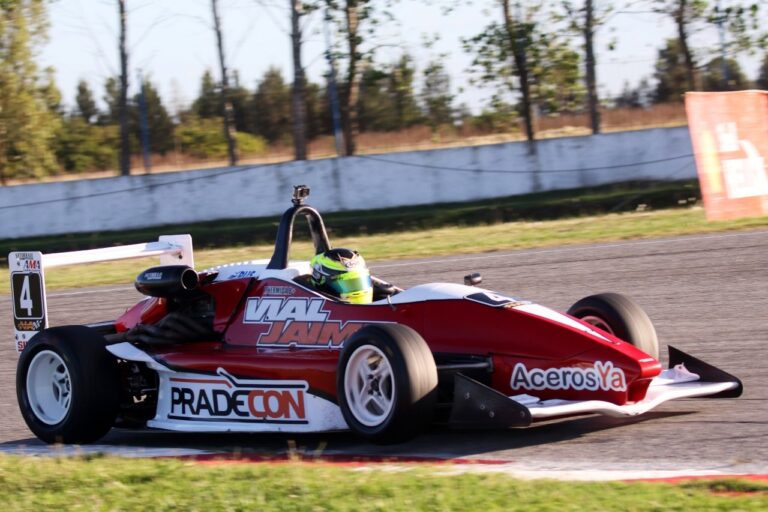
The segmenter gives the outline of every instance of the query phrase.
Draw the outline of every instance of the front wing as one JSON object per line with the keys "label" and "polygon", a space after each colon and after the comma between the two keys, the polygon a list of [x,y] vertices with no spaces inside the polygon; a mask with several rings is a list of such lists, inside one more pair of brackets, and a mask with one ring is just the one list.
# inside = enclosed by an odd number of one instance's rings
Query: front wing
{"label": "front wing", "polygon": [[669,351],[669,368],[653,380],[643,401],[622,405],[596,400],[541,400],[531,395],[517,395],[508,397],[463,375],[456,375],[454,403],[450,420],[452,425],[462,428],[474,427],[497,428],[529,425],[531,421],[586,414],[600,414],[618,417],[642,414],[669,400],[699,397],[720,398],[741,396],[743,385],[738,378],[670,346]]}

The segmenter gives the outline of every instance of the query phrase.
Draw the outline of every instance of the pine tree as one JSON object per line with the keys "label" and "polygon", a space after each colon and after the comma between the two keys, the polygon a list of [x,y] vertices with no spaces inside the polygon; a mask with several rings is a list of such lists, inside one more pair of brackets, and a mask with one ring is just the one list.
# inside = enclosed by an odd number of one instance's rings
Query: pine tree
{"label": "pine tree", "polygon": [[201,80],[201,89],[198,98],[193,102],[192,109],[200,118],[221,117],[220,109],[218,88],[210,70],[206,70]]}
{"label": "pine tree", "polygon": [[442,125],[448,125],[453,123],[453,104],[454,98],[450,91],[450,78],[446,72],[442,63],[435,61],[429,64],[424,71],[424,83],[421,95],[428,125],[434,130]]}
{"label": "pine tree", "polygon": [[99,115],[99,111],[93,96],[93,94],[85,80],[80,80],[77,85],[77,90],[76,99],[77,109],[76,113],[89,124],[95,122]]}
{"label": "pine tree", "polygon": [[392,99],[396,121],[396,129],[403,129],[415,125],[422,121],[420,112],[417,103],[414,90],[414,81],[416,73],[411,57],[406,53],[392,66],[389,77],[388,92]]}
{"label": "pine tree", "polygon": [[8,178],[19,177],[39,177],[55,172],[57,168],[52,147],[53,139],[60,120],[53,110],[57,102],[58,91],[52,81],[51,74],[45,71],[41,72],[35,62],[36,53],[46,39],[47,23],[45,0],[4,0],[0,5],[0,183],[5,184]]}
{"label": "pine tree", "polygon": [[253,109],[256,126],[256,133],[271,142],[281,141],[286,143],[291,137],[291,129],[290,114],[291,106],[290,89],[278,68],[270,68],[265,73],[258,87],[253,99]]}
{"label": "pine tree", "polygon": [[103,112],[99,119],[99,124],[106,125],[115,125],[119,124],[120,83],[118,78],[113,76],[108,78],[105,82],[104,87],[104,94],[103,99],[107,106],[107,110]]}
{"label": "pine tree", "polygon": [[688,70],[684,54],[681,50],[680,44],[678,39],[667,39],[666,45],[658,51],[657,61],[655,67],[655,78],[657,82],[656,88],[655,101],[659,103],[674,101],[681,101],[685,92],[689,90]]}
{"label": "pine tree", "polygon": [[759,69],[758,76],[756,81],[758,88],[764,90],[768,90],[768,52],[764,56]]}
{"label": "pine tree", "polygon": [[[146,110],[147,127],[149,134],[151,152],[164,154],[174,148],[174,126],[170,116],[162,101],[157,90],[151,82],[145,79],[143,84],[144,94],[144,102]],[[134,96],[132,104],[130,107],[131,121],[131,127],[135,137],[140,140],[138,116],[139,94]]]}
{"label": "pine tree", "polygon": [[708,91],[732,91],[743,90],[749,88],[749,83],[738,62],[734,59],[726,59],[725,64],[728,76],[726,81],[723,71],[723,61],[721,57],[715,57],[706,64],[703,69],[703,90]]}

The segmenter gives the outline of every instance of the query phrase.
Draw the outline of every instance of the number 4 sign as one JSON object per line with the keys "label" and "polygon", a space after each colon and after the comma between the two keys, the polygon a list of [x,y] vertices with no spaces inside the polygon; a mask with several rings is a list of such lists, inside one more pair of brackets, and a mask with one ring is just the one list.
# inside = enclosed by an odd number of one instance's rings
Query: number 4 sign
{"label": "number 4 sign", "polygon": [[46,311],[42,257],[41,252],[11,252],[9,256],[9,262],[11,278],[11,291],[13,302],[13,310],[16,348],[20,353],[32,336],[46,327]]}

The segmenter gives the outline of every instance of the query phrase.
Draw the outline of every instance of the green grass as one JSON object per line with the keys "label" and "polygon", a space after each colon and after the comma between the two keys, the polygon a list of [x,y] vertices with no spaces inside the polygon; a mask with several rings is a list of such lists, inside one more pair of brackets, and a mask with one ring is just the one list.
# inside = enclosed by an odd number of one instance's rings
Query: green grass
{"label": "green grass", "polygon": [[[693,485],[678,485],[639,483],[572,483],[552,481],[522,481],[498,474],[451,474],[455,468],[448,466],[401,465],[390,469],[348,468],[309,463],[238,465],[207,465],[171,460],[132,460],[113,458],[74,459],[70,458],[43,459],[0,456],[0,494],[5,510],[145,510],[216,511],[220,510],[299,511],[331,510],[336,511],[505,511],[527,510],[548,511],[656,510],[673,511],[720,510],[768,510],[768,485],[750,483],[750,492],[744,492],[740,482],[719,481],[716,487],[709,487],[704,481]],[[722,494],[732,485],[738,494]]]}
{"label": "green grass", "polygon": [[[702,208],[691,208],[588,216],[561,220],[530,222],[523,221],[474,226],[459,226],[376,235],[341,236],[331,238],[336,247],[353,247],[361,251],[369,262],[394,259],[496,251],[658,237],[768,228],[768,217],[749,218],[732,221],[707,222]],[[156,258],[123,262],[113,262],[57,268],[45,274],[48,290],[98,285],[131,283],[141,269],[158,264]],[[204,249],[195,252],[196,268],[201,269],[223,263],[271,257],[273,244],[262,243],[250,246],[220,249]],[[291,256],[295,259],[309,259],[312,251],[307,241],[296,241]],[[8,293],[9,284],[7,279],[0,279],[0,293]]]}

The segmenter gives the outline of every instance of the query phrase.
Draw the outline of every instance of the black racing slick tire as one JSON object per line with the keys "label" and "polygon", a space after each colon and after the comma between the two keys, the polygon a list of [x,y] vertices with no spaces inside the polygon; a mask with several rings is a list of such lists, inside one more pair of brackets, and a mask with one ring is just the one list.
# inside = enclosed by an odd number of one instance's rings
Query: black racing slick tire
{"label": "black racing slick tire", "polygon": [[423,432],[431,423],[437,397],[438,376],[434,358],[426,342],[415,330],[401,324],[380,324],[363,327],[346,342],[338,363],[337,378],[337,397],[344,418],[353,433],[374,443],[387,444],[405,441]]}
{"label": "black racing slick tire", "polygon": [[116,359],[105,350],[106,342],[102,336],[86,326],[65,326],[47,329],[34,336],[21,355],[18,363],[16,385],[18,402],[23,418],[30,429],[38,438],[47,443],[79,444],[93,442],[104,436],[114,424],[119,408],[119,373]]}
{"label": "black racing slick tire", "polygon": [[628,297],[615,293],[603,293],[586,297],[573,304],[567,313],[611,334],[635,346],[639,349],[659,360],[659,345],[655,329],[649,317],[638,304]]}

